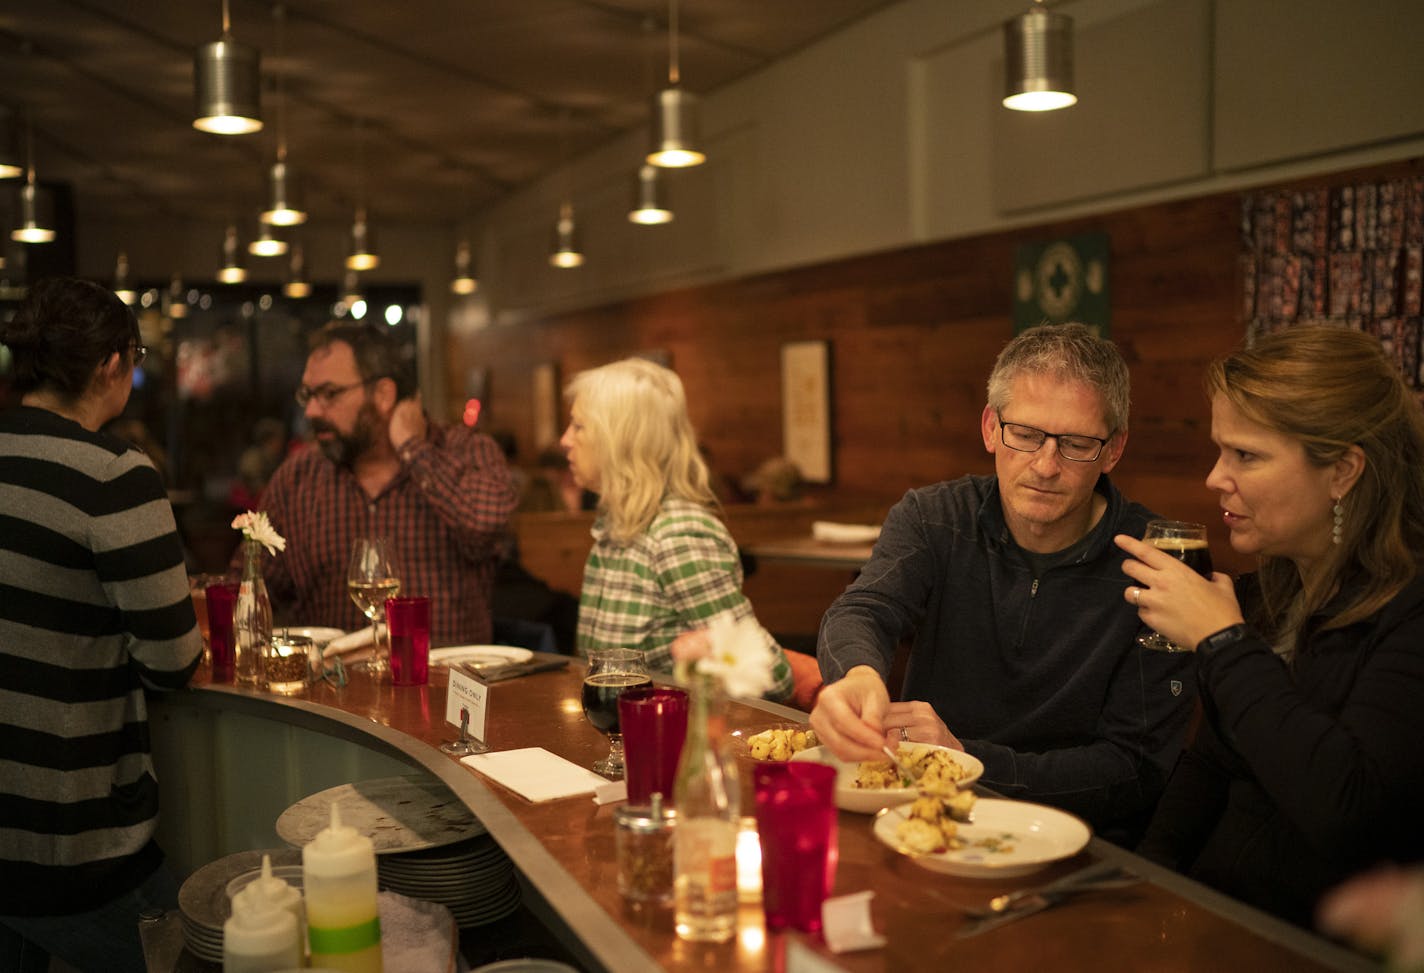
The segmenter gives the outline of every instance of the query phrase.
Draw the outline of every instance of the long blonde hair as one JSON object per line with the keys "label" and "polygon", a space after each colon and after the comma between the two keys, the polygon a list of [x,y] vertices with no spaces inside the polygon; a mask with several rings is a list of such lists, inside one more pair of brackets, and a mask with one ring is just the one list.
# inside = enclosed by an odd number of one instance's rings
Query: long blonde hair
{"label": "long blonde hair", "polygon": [[599,510],[604,514],[610,535],[620,543],[632,540],[653,522],[665,497],[683,499],[715,510],[717,503],[687,410],[682,382],[673,371],[642,358],[630,358],[579,373],[565,388],[565,398],[578,405],[586,437],[585,441],[598,465],[600,484]]}
{"label": "long blonde hair", "polygon": [[1223,395],[1247,418],[1300,441],[1309,462],[1323,468],[1339,460],[1353,444],[1365,454],[1364,470],[1342,503],[1344,514],[1340,540],[1308,578],[1302,579],[1291,560],[1263,556],[1259,572],[1266,617],[1256,620],[1275,637],[1282,634],[1291,602],[1299,595],[1302,604],[1289,617],[1304,622],[1340,590],[1347,592],[1347,601],[1323,626],[1336,629],[1367,617],[1387,603],[1420,569],[1420,552],[1424,550],[1424,410],[1374,336],[1359,332],[1327,327],[1293,327],[1260,339],[1253,346],[1216,361],[1208,370],[1205,383],[1208,396]]}

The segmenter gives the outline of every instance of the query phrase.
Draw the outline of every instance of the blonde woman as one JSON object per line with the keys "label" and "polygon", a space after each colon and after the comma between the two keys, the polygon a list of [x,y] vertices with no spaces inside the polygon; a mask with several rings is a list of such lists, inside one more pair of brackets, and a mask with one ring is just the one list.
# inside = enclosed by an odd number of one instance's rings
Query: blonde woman
{"label": "blonde woman", "polygon": [[[706,627],[716,617],[740,619],[755,615],[741,590],[742,572],[737,546],[717,514],[717,504],[688,414],[682,383],[673,371],[643,359],[630,358],[578,374],[565,390],[571,405],[571,420],[562,440],[575,481],[599,496],[594,542],[586,563],[580,602],[577,647],[582,655],[599,648],[628,647],[644,651],[651,671],[672,672],[671,643],[683,632]],[[784,653],[762,629],[776,659],[769,699],[786,699],[792,692],[792,675]]]}

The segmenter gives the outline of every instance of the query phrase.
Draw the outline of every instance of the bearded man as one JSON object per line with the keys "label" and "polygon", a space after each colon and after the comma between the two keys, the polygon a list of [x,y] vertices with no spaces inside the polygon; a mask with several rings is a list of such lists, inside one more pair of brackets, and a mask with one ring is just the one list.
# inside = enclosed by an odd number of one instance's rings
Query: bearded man
{"label": "bearded man", "polygon": [[479,644],[491,642],[491,590],[501,542],[518,497],[501,449],[492,438],[464,427],[431,423],[420,403],[411,366],[387,331],[372,325],[332,324],[314,335],[296,400],[303,407],[317,447],[291,455],[272,476],[262,504],[287,544],[283,553],[265,559],[264,572],[276,615],[294,624],[355,629],[368,624],[347,593],[347,570],[353,542],[361,536],[383,536],[393,544],[403,593],[430,597],[432,645]]}

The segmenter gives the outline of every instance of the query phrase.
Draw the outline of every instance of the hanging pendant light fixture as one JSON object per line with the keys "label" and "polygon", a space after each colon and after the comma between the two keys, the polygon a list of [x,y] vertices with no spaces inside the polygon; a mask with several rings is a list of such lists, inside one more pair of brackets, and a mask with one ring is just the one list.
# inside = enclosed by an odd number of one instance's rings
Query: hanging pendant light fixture
{"label": "hanging pendant light fixture", "polygon": [[120,250],[117,255],[114,276],[113,290],[116,296],[126,304],[131,305],[136,302],[137,295],[132,286],[130,279],[129,262],[125,251]]}
{"label": "hanging pendant light fixture", "polygon": [[351,243],[349,253],[345,260],[345,267],[354,271],[367,271],[379,267],[380,259],[374,248],[374,234],[369,225],[365,205],[357,207],[350,233]]}
{"label": "hanging pendant light fixture", "polygon": [[303,249],[301,244],[291,246],[287,278],[283,287],[284,296],[295,299],[301,299],[310,296],[312,288],[307,276]]}
{"label": "hanging pendant light fixture", "polygon": [[633,208],[628,212],[628,218],[631,222],[642,225],[657,225],[671,222],[675,216],[666,203],[661,171],[658,167],[648,164],[643,164],[635,176]]}
{"label": "hanging pendant light fixture", "polygon": [[573,203],[566,201],[561,204],[559,217],[555,225],[553,247],[549,260],[552,266],[565,269],[579,267],[584,263],[584,256],[580,248],[578,231],[574,218]]}
{"label": "hanging pendant light fixture", "polygon": [[243,283],[247,278],[247,272],[242,262],[242,250],[236,225],[229,225],[226,229],[222,246],[222,263],[217,275],[219,281],[228,284]]}
{"label": "hanging pendant light fixture", "polygon": [[164,295],[164,309],[167,316],[172,319],[180,319],[188,317],[188,307],[184,285],[180,274],[174,273],[171,277],[167,290]]}
{"label": "hanging pendant light fixture", "polygon": [[[276,159],[268,173],[268,205],[259,217],[264,224],[279,226],[301,225],[309,216],[301,206],[299,182],[287,163],[285,101],[285,69],[277,72],[276,83],[277,107],[277,140]],[[279,2],[272,7],[276,26],[275,50],[277,61],[281,65],[284,52],[284,34],[285,6]]]}
{"label": "hanging pendant light fixture", "polygon": [[670,0],[669,31],[669,44],[670,48],[668,86],[653,95],[650,149],[645,161],[653,165],[668,168],[679,168],[695,166],[704,163],[707,156],[696,146],[699,141],[698,97],[680,88],[680,70],[678,40],[677,0]]}
{"label": "hanging pendant light fixture", "polygon": [[287,253],[288,245],[286,241],[274,235],[272,228],[265,223],[260,223],[259,234],[248,244],[248,252],[256,256],[269,257],[281,256]]}
{"label": "hanging pendant light fixture", "polygon": [[53,242],[56,235],[53,218],[53,202],[50,192],[37,185],[35,174],[32,121],[27,112],[26,129],[26,152],[27,158],[26,181],[19,191],[19,212],[18,225],[11,231],[11,238],[16,241],[33,244]]}
{"label": "hanging pendant light fixture", "polygon": [[455,255],[455,271],[451,283],[451,293],[462,296],[474,294],[478,288],[478,281],[474,273],[471,249],[468,240],[461,239],[457,245]]}
{"label": "hanging pendant light fixture", "polygon": [[18,178],[24,175],[25,169],[24,160],[19,148],[13,110],[0,104],[0,179]]}
{"label": "hanging pendant light fixture", "polygon": [[260,55],[256,48],[236,42],[231,35],[228,0],[222,0],[222,32],[218,40],[198,47],[194,58],[195,98],[195,116],[192,123],[195,129],[220,135],[240,135],[260,131],[263,127],[260,108]]}
{"label": "hanging pendant light fixture", "polygon": [[1031,10],[1004,23],[1006,84],[1003,106],[1020,111],[1049,111],[1076,105],[1071,16],[1046,9],[1042,0],[1036,0]]}

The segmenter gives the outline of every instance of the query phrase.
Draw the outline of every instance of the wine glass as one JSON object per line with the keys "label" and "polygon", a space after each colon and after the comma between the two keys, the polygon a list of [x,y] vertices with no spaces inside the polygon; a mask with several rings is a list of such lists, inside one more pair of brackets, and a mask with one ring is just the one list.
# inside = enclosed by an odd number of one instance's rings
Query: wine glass
{"label": "wine glass", "polygon": [[[1170,555],[1177,558],[1206,578],[1211,578],[1212,566],[1207,537],[1207,528],[1204,524],[1165,520],[1151,520],[1146,526],[1143,538],[1145,542]],[[1139,635],[1137,641],[1143,647],[1157,651],[1178,652],[1187,650],[1154,631],[1149,630]]]}
{"label": "wine glass", "polygon": [[347,577],[348,591],[355,604],[372,621],[373,654],[367,665],[369,672],[378,673],[388,670],[389,644],[380,636],[384,620],[386,599],[398,595],[401,589],[400,572],[394,556],[393,546],[389,540],[379,537],[360,537],[353,544]]}
{"label": "wine glass", "polygon": [[612,780],[621,780],[624,775],[623,746],[619,723],[618,698],[624,690],[639,686],[648,686],[652,683],[642,651],[627,649],[591,650],[582,690],[582,704],[586,718],[595,728],[609,737],[610,747],[608,755],[592,765],[596,772]]}

